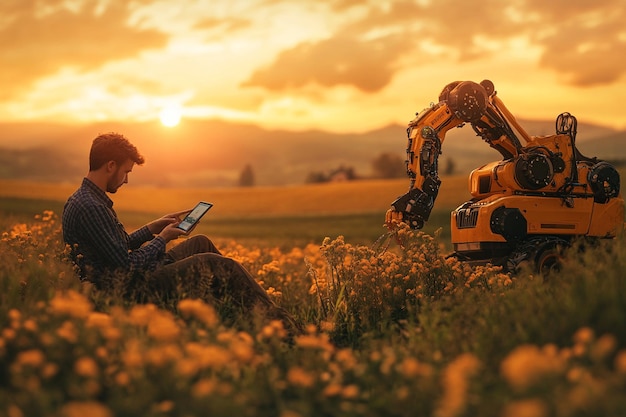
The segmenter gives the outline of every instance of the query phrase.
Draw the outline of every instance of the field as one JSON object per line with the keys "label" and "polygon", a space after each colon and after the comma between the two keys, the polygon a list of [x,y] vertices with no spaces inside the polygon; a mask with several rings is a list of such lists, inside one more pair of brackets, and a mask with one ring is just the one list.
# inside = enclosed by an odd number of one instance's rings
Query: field
{"label": "field", "polygon": [[[165,213],[192,207],[197,201],[206,200],[215,204],[209,215],[203,221],[196,231],[218,238],[235,238],[239,240],[263,240],[280,246],[284,241],[287,245],[313,243],[320,243],[326,237],[345,236],[349,242],[371,243],[384,233],[384,214],[394,199],[408,190],[408,179],[387,181],[369,181],[285,187],[218,188],[206,189],[166,189],[125,186],[114,198],[116,211],[127,228],[131,230]],[[0,181],[0,210],[6,214],[29,218],[47,209],[61,214],[64,201],[77,186],[20,181]],[[449,212],[469,197],[466,176],[446,177],[438,202],[438,211],[434,214],[425,231],[430,234],[441,227],[445,236],[449,236]]]}
{"label": "field", "polygon": [[449,211],[465,199],[465,176],[444,180],[436,212],[424,233],[402,229],[393,237],[381,226],[388,204],[407,189],[407,181],[362,182],[295,187],[188,190],[124,188],[113,198],[120,217],[130,229],[153,218],[206,199],[217,205],[197,231],[214,237],[225,254],[238,260],[256,276],[274,300],[305,325],[304,333],[288,339],[280,322],[241,315],[224,305],[214,305],[183,292],[173,299],[137,304],[113,294],[102,294],[78,282],[64,256],[58,221],[63,202],[76,186],[0,181],[0,416],[283,416],[492,416],[497,417],[620,416],[626,414],[626,288],[623,275],[626,259],[626,241],[622,238],[580,252],[571,250],[561,272],[544,278],[525,270],[513,277],[489,267],[472,268],[446,257]]}

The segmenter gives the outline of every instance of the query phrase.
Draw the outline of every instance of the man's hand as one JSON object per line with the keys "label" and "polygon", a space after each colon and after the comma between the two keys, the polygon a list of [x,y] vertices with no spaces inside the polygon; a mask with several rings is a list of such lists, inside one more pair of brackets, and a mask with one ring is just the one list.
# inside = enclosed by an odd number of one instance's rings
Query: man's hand
{"label": "man's hand", "polygon": [[167,243],[171,240],[176,239],[182,235],[188,234],[185,231],[176,227],[178,223],[177,222],[166,225],[163,229],[158,235],[164,239]]}
{"label": "man's hand", "polygon": [[165,215],[165,216],[151,222],[146,225],[149,229],[152,234],[159,234],[163,231],[165,227],[172,224],[177,225],[182,220],[182,216],[187,214],[192,210],[185,210]]}

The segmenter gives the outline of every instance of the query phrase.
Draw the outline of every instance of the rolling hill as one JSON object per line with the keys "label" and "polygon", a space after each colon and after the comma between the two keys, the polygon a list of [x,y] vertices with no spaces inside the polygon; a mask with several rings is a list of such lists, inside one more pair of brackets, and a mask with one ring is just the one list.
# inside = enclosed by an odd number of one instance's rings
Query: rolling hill
{"label": "rolling hill", "polygon": [[[126,134],[146,158],[146,164],[133,170],[132,181],[137,184],[173,187],[233,186],[237,184],[238,176],[245,165],[252,165],[257,185],[286,185],[303,183],[310,172],[328,172],[341,166],[352,167],[360,177],[371,177],[371,161],[382,153],[395,154],[403,158],[406,146],[405,126],[393,125],[363,133],[334,133],[317,130],[302,131],[270,130],[247,124],[239,124],[213,120],[207,121],[187,120],[172,130],[155,123],[104,123],[88,125],[33,124],[23,123],[0,124],[0,178],[63,182],[77,182],[87,172],[87,156],[92,139],[101,132],[116,131]],[[463,173],[487,162],[500,159],[500,155],[478,139],[470,126],[448,132],[440,162],[443,167],[448,158],[453,161],[458,173]],[[616,131],[606,127],[580,123],[577,144],[583,154],[611,160],[626,159],[626,131]],[[519,121],[531,135],[545,135],[554,131],[554,121]]]}

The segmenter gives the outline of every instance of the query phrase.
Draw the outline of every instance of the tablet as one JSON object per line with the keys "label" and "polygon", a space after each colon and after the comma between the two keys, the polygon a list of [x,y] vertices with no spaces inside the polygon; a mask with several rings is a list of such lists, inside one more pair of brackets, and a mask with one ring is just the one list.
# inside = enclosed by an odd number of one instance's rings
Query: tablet
{"label": "tablet", "polygon": [[200,220],[213,205],[212,203],[204,202],[199,202],[192,211],[188,213],[186,217],[177,225],[178,228],[183,230],[187,232]]}

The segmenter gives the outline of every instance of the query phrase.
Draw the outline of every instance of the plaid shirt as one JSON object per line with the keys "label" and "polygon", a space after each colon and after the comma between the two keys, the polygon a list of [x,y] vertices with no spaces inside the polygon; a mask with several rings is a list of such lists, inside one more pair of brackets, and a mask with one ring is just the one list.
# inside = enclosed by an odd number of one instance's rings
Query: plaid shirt
{"label": "plaid shirt", "polygon": [[62,219],[63,238],[66,244],[70,245],[71,250],[70,254],[73,261],[78,268],[81,280],[87,279],[100,285],[103,277],[119,271],[126,273],[140,272],[154,269],[159,263],[165,252],[166,243],[164,239],[160,237],[155,238],[148,228],[144,226],[131,234],[127,233],[113,209],[113,202],[102,189],[85,177],[81,186],[67,201],[64,208]]}

